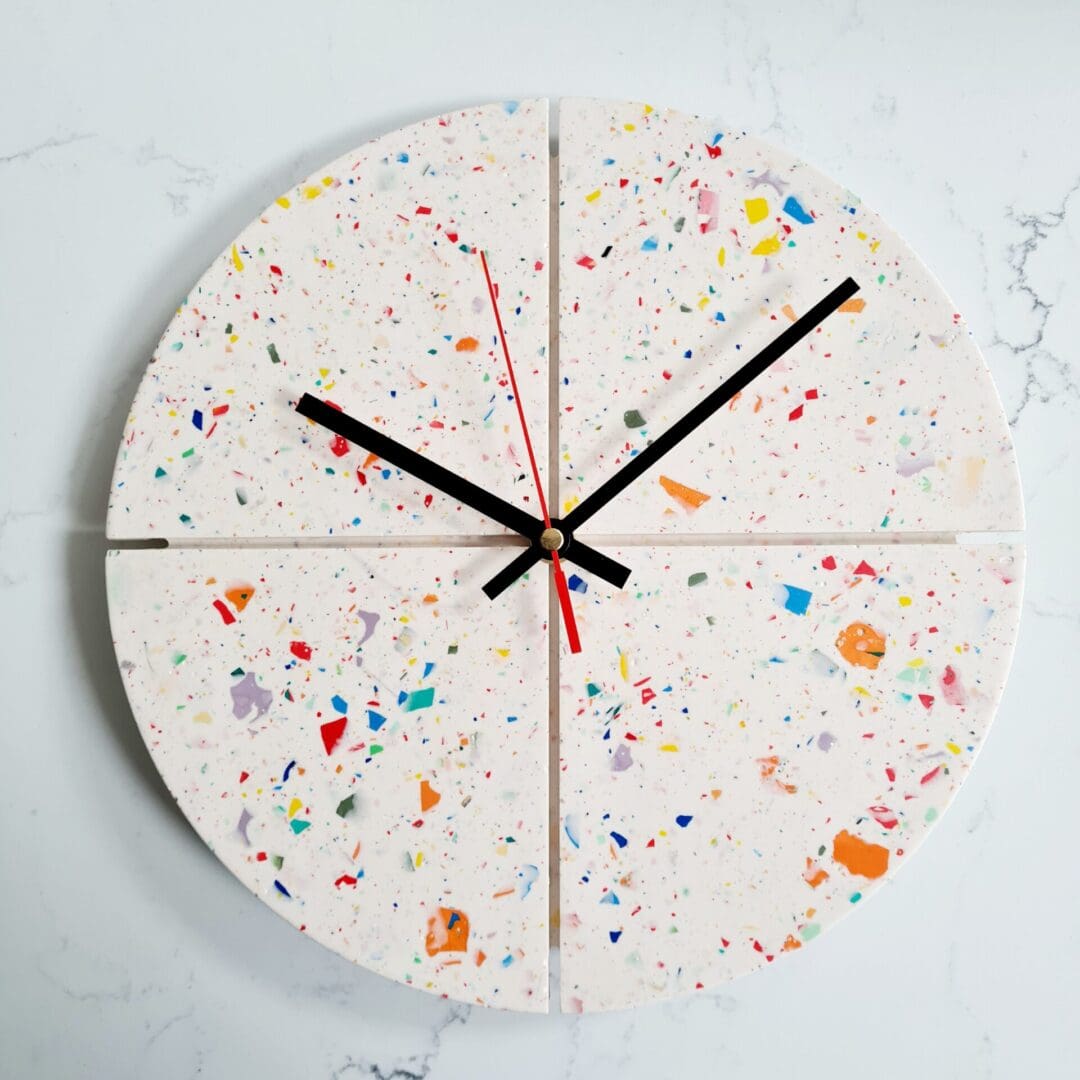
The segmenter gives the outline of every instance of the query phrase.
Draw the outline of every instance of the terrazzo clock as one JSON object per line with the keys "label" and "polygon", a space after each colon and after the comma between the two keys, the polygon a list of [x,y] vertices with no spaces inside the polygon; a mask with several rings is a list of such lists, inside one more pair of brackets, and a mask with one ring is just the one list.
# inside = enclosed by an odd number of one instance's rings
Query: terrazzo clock
{"label": "terrazzo clock", "polygon": [[110,539],[168,541],[163,548],[110,550],[107,573],[112,630],[130,704],[159,771],[197,832],[238,879],[306,934],[379,974],[461,1001],[522,1010],[547,1010],[549,940],[559,940],[562,1008],[587,1011],[627,1007],[717,985],[807,945],[905,864],[962,782],[985,736],[1004,683],[1018,626],[1023,551],[1005,535],[1023,529],[1019,482],[1008,429],[986,366],[947,296],[899,238],[849,192],[777,149],[699,119],[634,103],[561,101],[557,169],[550,153],[546,101],[467,108],[387,135],[341,158],[271,204],[208,269],[170,323],[135,398],[119,452],[107,516]]}

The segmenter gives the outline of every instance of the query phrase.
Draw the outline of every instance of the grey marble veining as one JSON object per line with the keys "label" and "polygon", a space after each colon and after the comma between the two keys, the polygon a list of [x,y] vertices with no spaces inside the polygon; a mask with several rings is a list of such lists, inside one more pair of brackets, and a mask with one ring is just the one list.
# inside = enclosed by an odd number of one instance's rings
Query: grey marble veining
{"label": "grey marble veining", "polygon": [[[1075,554],[1080,406],[1075,326],[1080,307],[1080,85],[1073,62],[1080,10],[1068,2],[875,5],[868,2],[580,5],[492,11],[488,4],[294,4],[72,5],[14,1],[0,39],[0,79],[6,101],[0,130],[0,331],[5,387],[0,397],[0,591],[4,622],[0,880],[8,912],[0,938],[0,1074],[15,1077],[410,1077],[953,1076],[1065,1075],[1080,992],[1080,941],[1073,909],[1080,879],[1070,840],[1080,736],[1071,691],[1080,633],[1080,575]],[[943,282],[981,342],[1010,417],[1025,485],[1030,558],[1021,640],[999,717],[970,780],[915,862],[863,912],[802,953],[714,994],[626,1014],[515,1016],[452,1005],[361,972],[297,934],[231,879],[188,827],[159,781],[129,714],[108,637],[103,578],[105,493],[124,419],[146,359],[185,289],[256,211],[297,178],[364,139],[455,105],[528,94],[634,97],[712,115],[775,140],[849,185],[904,235]]]}

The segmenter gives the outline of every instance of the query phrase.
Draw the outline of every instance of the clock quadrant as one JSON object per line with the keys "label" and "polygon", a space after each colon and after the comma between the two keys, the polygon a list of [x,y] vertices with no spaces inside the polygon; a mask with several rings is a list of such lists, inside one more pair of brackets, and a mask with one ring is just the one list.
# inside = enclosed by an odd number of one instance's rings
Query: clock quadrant
{"label": "clock quadrant", "polygon": [[599,533],[789,533],[974,531],[1022,529],[1022,508],[1011,440],[995,388],[968,330],[941,288],[901,239],[850,192],[770,145],[703,119],[634,103],[564,100],[560,105],[560,514],[567,515],[587,495],[845,279],[853,277],[860,290],[634,487],[598,513],[584,529]]}
{"label": "clock quadrant", "polygon": [[521,585],[507,611],[494,620],[475,597],[498,551],[247,550],[113,551],[107,562],[110,611],[118,659],[133,713],[158,769],[184,813],[216,856],[261,900],[308,935],[375,973],[461,1001],[522,1010],[547,1009],[548,929],[547,689],[546,592]]}
{"label": "clock quadrant", "polygon": [[561,657],[560,821],[561,825],[560,974],[563,1010],[586,1011],[629,1007],[715,986],[806,947],[904,866],[956,793],[978,752],[996,710],[1012,654],[1020,607],[1022,553],[1011,546],[898,545],[628,548],[618,552],[637,568],[626,590],[592,586],[577,608],[582,637],[603,645],[589,654]]}
{"label": "clock quadrant", "polygon": [[[517,360],[519,388],[533,416],[547,415],[549,179],[547,102],[522,101],[462,110],[388,134],[340,158],[277,199],[231,243],[179,305],[138,390],[122,440],[110,496],[107,530],[111,538],[163,537],[168,539],[452,535],[504,532],[503,528],[380,461],[377,456],[296,416],[295,403],[310,392],[508,499],[528,504],[527,462],[501,357],[478,251],[486,249]],[[545,431],[537,429],[537,451],[546,455]]]}

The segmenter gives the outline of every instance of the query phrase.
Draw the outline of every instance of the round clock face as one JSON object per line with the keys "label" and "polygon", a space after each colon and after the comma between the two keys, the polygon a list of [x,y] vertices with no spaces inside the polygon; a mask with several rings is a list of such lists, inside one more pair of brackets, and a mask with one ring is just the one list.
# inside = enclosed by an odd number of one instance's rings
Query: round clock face
{"label": "round clock face", "polygon": [[110,550],[106,568],[113,634],[130,704],[159,770],[193,826],[236,877],[306,934],[379,974],[462,1001],[522,1010],[547,1010],[549,942],[560,946],[561,1007],[582,1011],[627,1007],[711,987],[806,947],[904,865],[951,800],[981,746],[1004,686],[1020,611],[1022,502],[1009,432],[985,364],[946,295],[904,243],[851,193],[779,149],[698,118],[627,102],[561,101],[558,160],[551,155],[544,100],[466,109],[389,134],[339,159],[275,201],[224,251],[180,305],[139,387],[121,445],[109,502],[108,535],[118,541],[166,540],[166,547]]}

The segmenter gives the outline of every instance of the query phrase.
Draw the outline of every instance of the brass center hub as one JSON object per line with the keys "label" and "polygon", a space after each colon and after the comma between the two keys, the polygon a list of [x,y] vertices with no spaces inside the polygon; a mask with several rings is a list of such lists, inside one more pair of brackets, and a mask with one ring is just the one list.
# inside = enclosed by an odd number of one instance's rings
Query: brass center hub
{"label": "brass center hub", "polygon": [[545,529],[541,534],[540,539],[540,544],[543,549],[550,552],[560,550],[564,542],[564,537],[561,531],[553,527]]}

